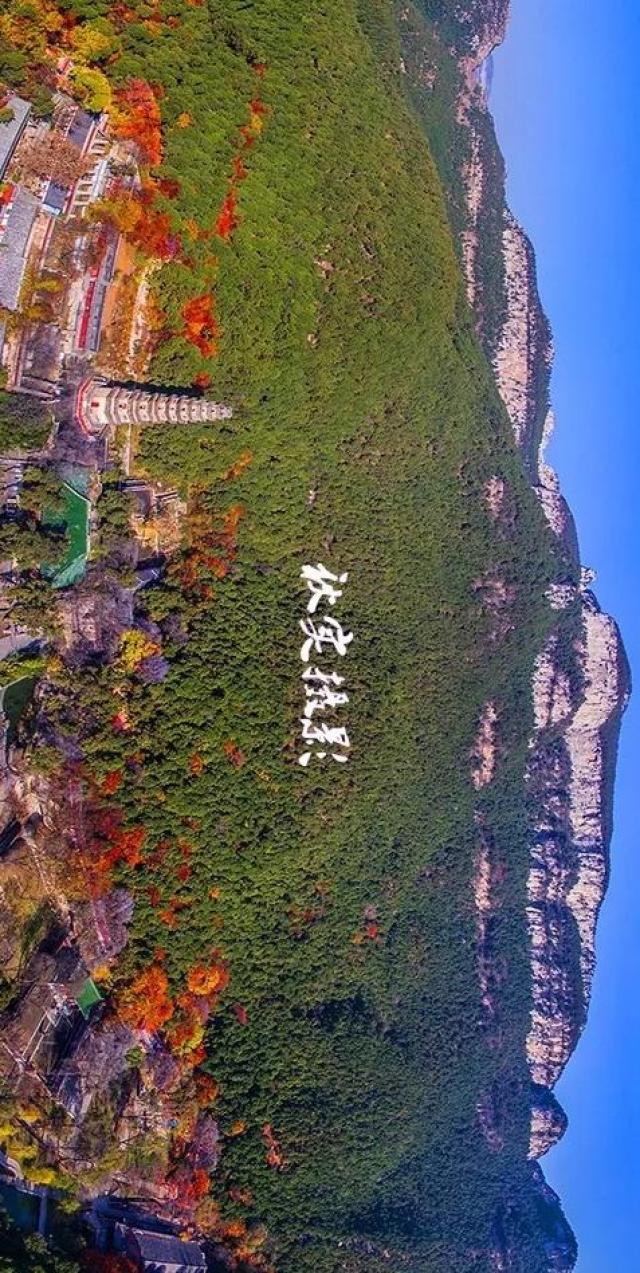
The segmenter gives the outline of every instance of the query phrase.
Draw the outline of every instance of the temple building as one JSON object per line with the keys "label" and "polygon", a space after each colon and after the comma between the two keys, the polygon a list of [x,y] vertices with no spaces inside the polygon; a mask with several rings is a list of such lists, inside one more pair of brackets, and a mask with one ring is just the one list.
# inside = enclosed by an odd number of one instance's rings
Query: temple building
{"label": "temple building", "polygon": [[93,437],[98,437],[114,426],[125,424],[143,426],[205,423],[229,418],[233,415],[231,407],[194,396],[158,393],[141,388],[129,388],[95,378],[91,378],[81,383],[77,391],[76,406],[76,419],[85,433]]}

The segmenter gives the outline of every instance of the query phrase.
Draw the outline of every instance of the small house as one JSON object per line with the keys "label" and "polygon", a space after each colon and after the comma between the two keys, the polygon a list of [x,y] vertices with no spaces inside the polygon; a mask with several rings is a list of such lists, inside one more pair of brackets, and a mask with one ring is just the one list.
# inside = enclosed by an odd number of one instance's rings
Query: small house
{"label": "small house", "polygon": [[24,130],[31,111],[31,104],[18,96],[10,94],[0,101],[0,105],[8,117],[0,123],[0,179],[2,179]]}
{"label": "small house", "polygon": [[126,1255],[135,1262],[144,1273],[207,1273],[206,1261],[200,1245],[194,1241],[184,1241],[172,1233],[143,1230],[119,1222],[114,1228],[114,1247],[117,1252]]}

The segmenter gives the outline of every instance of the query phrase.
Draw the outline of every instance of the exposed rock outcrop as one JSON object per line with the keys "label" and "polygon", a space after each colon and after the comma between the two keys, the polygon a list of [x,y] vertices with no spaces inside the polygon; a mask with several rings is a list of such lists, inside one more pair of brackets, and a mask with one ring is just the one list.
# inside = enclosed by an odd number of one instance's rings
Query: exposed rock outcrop
{"label": "exposed rock outcrop", "polygon": [[[510,0],[469,0],[451,7],[440,25],[442,41],[455,56],[460,71],[456,121],[467,137],[460,169],[465,198],[459,234],[467,297],[529,478],[560,549],[558,574],[546,594],[557,621],[536,662],[533,679],[535,723],[527,770],[527,788],[534,810],[527,898],[533,1000],[526,1054],[534,1088],[530,1151],[533,1158],[545,1152],[564,1131],[565,1119],[551,1091],[574,1048],[585,1022],[594,970],[596,923],[607,883],[613,781],[620,721],[629,694],[629,671],[616,622],[602,612],[590,587],[593,574],[581,570],[575,524],[556,475],[544,456],[554,425],[549,389],[553,352],[550,328],[540,301],[533,248],[505,202],[505,171],[488,106],[486,59],[505,36]],[[484,951],[490,910],[490,859],[485,845],[477,858],[474,882],[478,950]],[[495,724],[488,715],[481,723],[474,753],[473,781],[478,791],[490,778],[489,754],[495,752]],[[496,476],[487,481],[483,498],[495,523],[508,524],[505,480]],[[563,1228],[557,1247],[549,1252],[549,1270],[571,1269],[576,1253]],[[484,603],[499,611],[498,597],[483,578],[477,590]],[[481,955],[481,993],[486,1009],[491,999]],[[557,1202],[539,1175],[540,1194]]]}
{"label": "exposed rock outcrop", "polygon": [[[506,300],[505,315],[499,341],[493,357],[497,385],[510,418],[518,446],[527,454],[539,440],[536,436],[542,408],[546,408],[546,394],[552,359],[552,348],[548,324],[541,307],[537,289],[534,253],[530,241],[509,210],[505,208],[502,247]],[[544,399],[541,403],[538,386],[541,381],[544,386]]]}
{"label": "exposed rock outcrop", "polygon": [[505,37],[510,9],[510,0],[461,0],[452,6],[453,13],[451,21],[456,25],[446,32],[459,56],[466,58],[474,65],[479,65]]}
{"label": "exposed rock outcrop", "polygon": [[529,1154],[530,1159],[539,1159],[562,1138],[567,1128],[567,1116],[551,1091],[547,1087],[532,1085],[532,1096],[531,1127]]}
{"label": "exposed rock outcrop", "polygon": [[494,778],[497,764],[498,752],[498,733],[499,711],[497,704],[492,699],[485,704],[479,724],[478,731],[471,756],[471,779],[474,787],[477,791],[488,785]]}

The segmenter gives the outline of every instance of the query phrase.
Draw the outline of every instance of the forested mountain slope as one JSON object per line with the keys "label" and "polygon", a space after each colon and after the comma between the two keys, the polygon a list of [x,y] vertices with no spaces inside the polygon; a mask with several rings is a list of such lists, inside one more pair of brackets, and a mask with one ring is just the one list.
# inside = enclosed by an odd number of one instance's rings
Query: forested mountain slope
{"label": "forested mountain slope", "polygon": [[[14,442],[10,464],[27,465],[18,510],[2,513],[7,604],[38,649],[10,655],[3,684],[31,682],[31,699],[8,731],[3,852],[3,1145],[26,1179],[86,1205],[104,1193],[130,1200],[204,1245],[210,1268],[305,1273],[450,1273],[498,1269],[535,1273],[572,1268],[576,1244],[531,1154],[562,1119],[547,1090],[557,1074],[530,1067],[536,1014],[574,1032],[582,1025],[585,997],[577,924],[560,915],[560,1008],[532,964],[531,872],[550,754],[562,766],[555,699],[545,718],[531,687],[550,659],[572,720],[585,680],[580,644],[585,598],[572,534],[556,535],[495,369],[505,332],[504,263],[480,234],[481,279],[472,290],[468,266],[468,112],[481,112],[466,78],[506,7],[476,4],[460,17],[443,5],[414,8],[387,0],[331,0],[322,6],[273,0],[47,1],[37,6],[11,1],[1,19],[0,79],[47,118],[61,92],[101,122],[110,151],[108,180],[80,217],[96,233],[86,270],[111,242],[134,280],[95,350],[64,354],[49,405],[55,424],[49,441]],[[137,391],[136,383],[225,403],[226,417],[207,424],[108,420],[96,374]],[[57,588],[51,578],[72,533],[57,484],[75,482],[90,506],[90,545],[81,575]],[[70,1034],[34,1059],[28,1034],[50,990],[80,1010]],[[6,319],[15,348],[63,321],[31,299]],[[316,616],[303,568],[320,563],[333,574]],[[82,1223],[58,1218],[62,1242],[85,1241]],[[322,704],[305,718],[312,683]],[[487,226],[504,211],[482,205]],[[69,1255],[99,1270],[99,1256]]]}

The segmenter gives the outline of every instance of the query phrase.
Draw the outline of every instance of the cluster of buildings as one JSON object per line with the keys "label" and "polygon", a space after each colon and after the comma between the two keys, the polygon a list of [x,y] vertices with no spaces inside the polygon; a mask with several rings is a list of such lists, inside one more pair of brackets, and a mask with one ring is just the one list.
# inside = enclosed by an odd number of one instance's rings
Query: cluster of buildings
{"label": "cluster of buildings", "polygon": [[[131,531],[139,550],[135,555],[138,585],[116,588],[113,598],[96,588],[67,588],[60,600],[64,642],[104,649],[108,633],[120,630],[123,606],[130,624],[134,590],[154,578],[153,563],[178,547],[185,506],[177,491],[131,475],[131,430],[152,426],[196,425],[230,418],[232,409],[194,394],[163,394],[129,382],[128,366],[115,369],[121,379],[105,377],[102,356],[116,307],[114,301],[123,272],[130,271],[132,253],[113,226],[90,213],[93,205],[110,192],[112,182],[138,184],[135,147],[110,135],[106,117],[88,113],[63,93],[57,93],[52,119],[40,119],[29,102],[15,94],[4,95],[0,120],[0,382],[5,389],[49,402],[60,431],[45,455],[59,477],[67,469],[82,470],[88,506],[100,487],[102,473],[116,464],[126,475],[123,485],[132,499]],[[0,1080],[17,1094],[47,1093],[73,1120],[82,1117],[94,1083],[110,1060],[101,1054],[103,999],[89,972],[91,961],[71,930],[51,925],[21,968],[13,997],[1,1007]],[[170,1226],[111,1201],[106,1209],[93,1205],[90,1218],[100,1249],[126,1254],[138,1269],[160,1273],[206,1273],[206,1262],[199,1243],[181,1239]],[[5,902],[3,888],[10,875],[41,859],[19,820],[12,816],[0,830],[0,861],[6,869],[0,881],[0,922]],[[23,461],[18,453],[0,458],[0,518],[19,518]],[[14,629],[1,608],[11,597],[10,588],[0,592],[0,660],[33,640],[32,634]],[[92,915],[100,941],[108,944],[114,935]],[[11,955],[11,906],[7,911],[5,964]],[[13,1189],[29,1189],[17,1169],[9,1171]],[[7,1160],[0,1155],[0,1184],[6,1176]],[[85,562],[93,515],[87,515]],[[8,769],[0,781],[11,785]]]}
{"label": "cluster of buildings", "polygon": [[[129,245],[109,222],[90,212],[94,204],[124,182],[134,187],[140,182],[135,145],[112,136],[106,116],[90,114],[61,91],[55,95],[52,119],[38,119],[29,102],[14,94],[6,96],[0,121],[0,382],[8,390],[50,402],[54,419],[64,427],[64,439],[49,445],[48,463],[61,459],[84,470],[87,485],[97,493],[102,472],[116,466],[131,475],[132,431],[144,426],[201,424],[230,418],[232,409],[196,394],[164,394],[130,383],[131,365],[124,356],[116,367],[104,353],[119,333],[117,311],[123,293],[143,300],[147,286]],[[155,552],[173,551],[180,541],[180,518],[185,508],[176,491],[136,481],[132,531],[138,541]],[[0,516],[17,516],[20,505],[20,458],[0,457]],[[134,303],[129,352],[141,335],[140,306]],[[104,378],[105,364],[113,379]]]}
{"label": "cluster of buildings", "polygon": [[[106,116],[89,114],[64,94],[57,93],[52,120],[36,119],[28,102],[10,94],[4,108],[12,117],[0,123],[0,366],[7,389],[55,400],[64,388],[74,390],[77,422],[84,434],[95,439],[118,425],[197,423],[229,418],[232,409],[191,395],[164,395],[95,378],[96,362],[113,318],[113,298],[122,275],[132,269],[131,252],[111,223],[88,215],[90,208],[116,185],[139,185],[135,146],[110,135]],[[55,179],[47,174],[46,149],[54,156]],[[124,381],[128,380],[127,368],[117,369]],[[34,152],[41,162],[33,163]]]}
{"label": "cluster of buildings", "polygon": [[[8,387],[46,397],[53,395],[65,359],[75,352],[96,351],[99,341],[100,319],[106,288],[115,273],[117,234],[92,225],[86,214],[88,207],[105,193],[111,178],[112,165],[122,157],[107,135],[104,117],[90,115],[60,92],[51,121],[35,117],[29,102],[13,94],[7,98],[4,109],[11,117],[0,123],[0,305],[4,320],[0,334],[0,361],[4,367]],[[34,156],[45,156],[47,150],[59,156],[54,179]]]}

